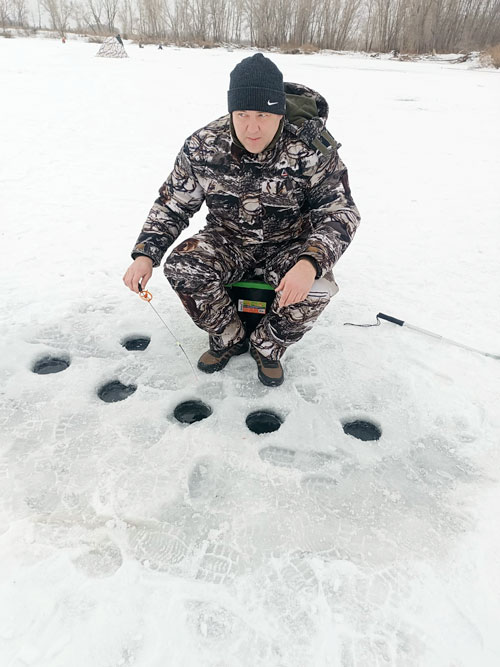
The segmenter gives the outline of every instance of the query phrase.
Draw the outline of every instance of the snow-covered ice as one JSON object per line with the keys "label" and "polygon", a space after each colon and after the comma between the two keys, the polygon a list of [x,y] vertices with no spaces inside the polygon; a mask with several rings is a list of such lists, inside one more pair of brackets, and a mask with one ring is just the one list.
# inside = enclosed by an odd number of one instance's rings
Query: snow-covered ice
{"label": "snow-covered ice", "polygon": [[[127,46],[129,60],[96,59],[94,44],[18,38],[0,41],[0,152],[2,267],[0,453],[0,664],[11,667],[378,667],[492,667],[500,664],[499,447],[500,362],[387,323],[368,329],[343,326],[344,322],[370,323],[379,310],[481,350],[500,353],[499,252],[500,196],[499,73],[465,64],[380,60],[358,55],[271,55],[288,80],[304,83],[324,94],[331,104],[330,132],[340,141],[363,224],[335,273],[341,290],[311,333],[284,356],[286,383],[270,391],[258,383],[253,360],[247,355],[233,359],[224,373],[197,377],[153,310],[121,284],[133,243],[185,137],[224,112],[229,72],[248,52]],[[154,304],[194,363],[206,344],[205,335],[192,324],[158,269],[150,284]],[[272,409],[285,421],[279,431],[259,436],[245,428],[246,415],[257,409]],[[212,416],[189,427],[172,417],[175,406],[188,399],[200,399],[212,407]],[[383,432],[378,442],[363,442],[343,433],[343,423],[357,419],[373,421]],[[113,379],[138,389],[122,403],[103,403],[95,392]],[[70,361],[68,370],[48,376],[31,373],[34,362],[50,354]],[[133,334],[152,338],[145,351],[127,351],[121,343]],[[189,233],[203,226],[204,210],[194,218]]]}

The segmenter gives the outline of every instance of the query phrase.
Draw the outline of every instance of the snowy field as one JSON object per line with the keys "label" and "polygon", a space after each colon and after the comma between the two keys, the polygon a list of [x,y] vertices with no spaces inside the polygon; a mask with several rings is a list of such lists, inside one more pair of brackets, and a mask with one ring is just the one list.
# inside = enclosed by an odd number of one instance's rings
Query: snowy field
{"label": "snowy field", "polygon": [[[229,71],[249,52],[127,46],[129,60],[96,59],[97,44],[19,38],[0,41],[0,212],[2,243],[0,513],[0,664],[5,667],[493,667],[500,665],[500,543],[499,526],[500,362],[385,322],[378,328],[348,328],[343,322],[372,323],[379,310],[478,349],[500,354],[500,195],[499,72],[439,62],[408,63],[351,55],[271,56],[288,79],[319,90],[331,104],[329,130],[340,142],[363,224],[335,272],[340,291],[311,333],[284,356],[285,384],[276,390],[261,386],[249,354],[232,360],[223,373],[197,377],[152,309],[121,284],[133,243],[185,137],[225,111]],[[194,364],[206,345],[206,336],[193,325],[158,269],[150,282],[155,304]],[[247,414],[260,409],[273,409],[285,420],[279,431],[256,436],[244,425]],[[201,399],[212,407],[212,416],[189,427],[172,417],[175,406],[186,399]],[[364,442],[344,433],[343,423],[358,419],[373,421],[383,431],[380,440]],[[139,387],[123,402],[104,403],[96,390],[111,379]],[[31,366],[45,355],[63,356],[71,365],[59,374],[36,375]],[[146,351],[127,351],[120,343],[135,334],[152,337]],[[203,227],[204,209],[194,219],[189,232]]]}

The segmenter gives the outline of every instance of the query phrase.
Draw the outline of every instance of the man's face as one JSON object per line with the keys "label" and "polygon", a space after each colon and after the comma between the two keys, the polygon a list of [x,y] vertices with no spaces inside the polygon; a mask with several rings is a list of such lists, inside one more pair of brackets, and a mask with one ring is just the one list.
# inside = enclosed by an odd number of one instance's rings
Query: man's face
{"label": "man's face", "polygon": [[262,152],[272,141],[278,129],[282,116],[275,114],[249,110],[251,111],[232,111],[232,119],[237,138],[247,151],[256,154]]}

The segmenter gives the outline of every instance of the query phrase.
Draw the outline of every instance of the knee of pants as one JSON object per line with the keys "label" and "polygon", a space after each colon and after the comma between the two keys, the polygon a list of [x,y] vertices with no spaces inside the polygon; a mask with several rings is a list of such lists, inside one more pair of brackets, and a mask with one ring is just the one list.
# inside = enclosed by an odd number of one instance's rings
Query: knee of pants
{"label": "knee of pants", "polygon": [[329,303],[331,299],[330,295],[324,294],[324,293],[320,295],[310,294],[301,302],[290,305],[277,311],[279,315],[287,319],[295,324],[305,324],[308,322],[313,321],[319,316]]}
{"label": "knee of pants", "polygon": [[214,267],[202,254],[195,251],[186,252],[180,251],[176,248],[170,254],[165,261],[163,269],[164,274],[172,286],[176,290],[180,289],[183,291],[195,291],[199,290],[209,283],[220,279]]}

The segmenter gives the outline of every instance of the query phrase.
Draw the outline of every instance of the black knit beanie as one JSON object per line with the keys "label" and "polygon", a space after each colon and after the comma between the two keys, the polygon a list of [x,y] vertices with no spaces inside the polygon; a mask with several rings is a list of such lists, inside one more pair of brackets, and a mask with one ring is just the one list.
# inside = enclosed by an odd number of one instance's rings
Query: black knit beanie
{"label": "black knit beanie", "polygon": [[286,101],[282,74],[276,65],[261,53],[257,53],[253,56],[244,59],[234,68],[230,75],[230,84],[228,94],[228,108],[230,112],[241,110],[251,110],[283,115],[286,110]]}

